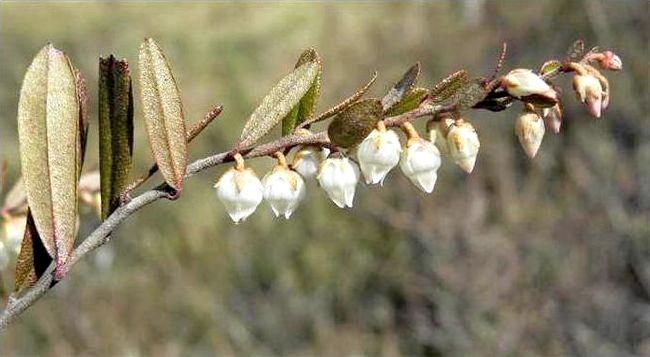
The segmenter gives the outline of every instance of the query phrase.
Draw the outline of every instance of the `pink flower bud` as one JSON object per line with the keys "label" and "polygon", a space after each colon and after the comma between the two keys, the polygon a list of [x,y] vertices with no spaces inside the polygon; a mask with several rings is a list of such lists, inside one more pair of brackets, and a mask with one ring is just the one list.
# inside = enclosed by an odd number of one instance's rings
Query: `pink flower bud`
{"label": "pink flower bud", "polygon": [[602,54],[603,56],[600,62],[601,67],[604,69],[617,71],[622,69],[622,61],[618,55],[611,51],[604,51]]}
{"label": "pink flower bud", "polygon": [[[603,107],[603,90],[600,81],[595,76],[588,74],[582,75],[578,74],[573,77],[573,87],[579,100],[587,105],[591,114],[596,118],[600,118]],[[606,99],[606,104],[608,104],[608,99]]]}

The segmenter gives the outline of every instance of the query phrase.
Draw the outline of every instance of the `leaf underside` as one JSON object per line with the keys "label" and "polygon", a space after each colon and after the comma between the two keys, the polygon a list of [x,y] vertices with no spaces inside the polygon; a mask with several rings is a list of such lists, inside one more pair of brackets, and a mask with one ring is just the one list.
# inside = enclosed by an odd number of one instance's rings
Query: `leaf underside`
{"label": "leaf underside", "polygon": [[274,127],[296,106],[311,87],[319,71],[319,64],[316,62],[308,62],[295,69],[289,74],[279,81],[263,99],[260,104],[254,111],[244,126],[238,145],[241,147],[246,147],[252,145],[264,136]]}
{"label": "leaf underside", "polygon": [[127,60],[118,60],[112,55],[107,58],[100,58],[99,67],[99,142],[101,189],[101,213],[102,219],[106,219],[119,205],[120,194],[127,184],[132,165],[133,143],[133,102],[130,72]]}
{"label": "leaf underside", "polygon": [[83,125],[79,124],[83,117],[77,94],[77,81],[74,69],[66,56],[48,44],[37,54],[25,75],[21,91],[18,112],[18,123],[22,171],[27,199],[37,231],[48,254],[55,259],[58,268],[64,265],[73,247],[76,227],[77,208],[77,184],[81,166]]}
{"label": "leaf underside", "polygon": [[297,68],[306,63],[316,63],[318,67],[316,77],[315,77],[311,86],[297,104],[282,121],[282,135],[285,136],[291,134],[294,130],[296,126],[310,119],[314,116],[319,98],[320,98],[322,82],[322,62],[320,57],[316,51],[312,48],[307,50],[301,54],[294,68]]}
{"label": "leaf underside", "polygon": [[143,107],[143,112],[151,148],[157,164],[167,184],[179,192],[185,175],[187,166],[187,140],[183,106],[181,101],[180,92],[168,61],[157,43],[152,39],[148,38],[141,44],[139,54],[140,94]]}
{"label": "leaf underside", "polygon": [[429,96],[431,97],[434,104],[446,105],[455,103],[458,99],[457,94],[461,88],[469,83],[470,81],[468,73],[464,70],[460,70],[452,74],[442,80],[431,89]]}

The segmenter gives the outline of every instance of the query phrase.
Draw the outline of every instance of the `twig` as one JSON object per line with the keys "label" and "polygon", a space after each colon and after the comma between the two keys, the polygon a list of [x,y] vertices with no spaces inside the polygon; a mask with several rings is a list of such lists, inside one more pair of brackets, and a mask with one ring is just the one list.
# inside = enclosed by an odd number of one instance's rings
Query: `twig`
{"label": "twig", "polygon": [[[188,144],[196,137],[215,119],[219,116],[223,109],[223,106],[218,105],[205,115],[203,119],[194,125],[187,133]],[[131,192],[139,187],[150,178],[159,170],[158,166],[155,162],[148,170],[147,172],[126,187],[124,191],[121,195],[121,202],[127,202]]]}

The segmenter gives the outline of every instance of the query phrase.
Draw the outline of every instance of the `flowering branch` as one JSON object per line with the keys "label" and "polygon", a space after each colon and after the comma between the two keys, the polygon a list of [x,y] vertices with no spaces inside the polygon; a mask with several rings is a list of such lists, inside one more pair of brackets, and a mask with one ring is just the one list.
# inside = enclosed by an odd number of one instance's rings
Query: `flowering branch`
{"label": "flowering branch", "polygon": [[[225,172],[215,185],[218,197],[233,220],[238,224],[252,214],[263,199],[267,200],[276,216],[290,217],[304,196],[304,178],[315,176],[331,200],[339,207],[352,207],[356,186],[362,173],[367,184],[381,184],[389,171],[399,164],[402,171],[416,187],[426,192],[433,192],[442,155],[447,155],[466,172],[473,172],[480,145],[477,133],[462,114],[471,109],[506,110],[517,100],[524,103],[524,110],[515,123],[515,131],[527,155],[535,157],[546,128],[559,132],[562,114],[559,93],[553,88],[552,79],[559,74],[575,72],[573,85],[579,100],[586,104],[594,117],[599,117],[609,102],[609,82],[591,63],[598,63],[602,69],[619,70],[622,66],[621,60],[612,52],[593,49],[585,54],[582,43],[563,61],[547,61],[537,74],[527,69],[515,69],[497,79],[504,62],[506,47],[504,43],[494,73],[488,78],[472,78],[463,70],[454,73],[429,90],[415,86],[420,69],[419,64],[412,66],[382,100],[362,98],[376,77],[347,99],[319,115],[314,115],[314,107],[320,91],[321,61],[314,49],[303,52],[293,72],[278,83],[251,116],[233,149],[197,160],[187,165],[187,143],[201,133],[221,112],[221,106],[213,108],[193,129],[186,131],[181,108],[178,90],[160,48],[149,38],[141,49],[141,64],[147,71],[141,80],[146,83],[143,96],[152,107],[144,108],[157,161],[144,175],[122,190],[118,207],[65,258],[51,263],[36,282],[24,290],[11,295],[0,317],[0,332],[38,300],[82,258],[108,241],[108,237],[132,214],[161,198],[177,199],[183,181],[210,168],[233,162],[237,164]],[[246,167],[245,160],[260,157],[274,157],[278,164],[260,181],[252,169]],[[165,182],[130,199],[131,193],[151,178],[160,167]],[[260,145],[254,144],[281,121],[284,135],[279,139]],[[421,137],[410,122],[427,117],[428,138]],[[311,124],[334,116],[326,131],[312,133],[308,129]],[[398,136],[392,128],[399,128],[408,138],[403,148]],[[178,139],[179,127],[181,131],[181,148],[172,147],[171,142]],[[163,91],[147,92],[146,86],[154,87],[168,85]],[[286,156],[293,147],[297,149],[290,164]],[[129,73],[125,61],[122,68],[121,76]],[[80,108],[72,108],[71,115],[81,112]],[[156,113],[164,103],[168,110]],[[179,163],[185,166],[179,171]]]}

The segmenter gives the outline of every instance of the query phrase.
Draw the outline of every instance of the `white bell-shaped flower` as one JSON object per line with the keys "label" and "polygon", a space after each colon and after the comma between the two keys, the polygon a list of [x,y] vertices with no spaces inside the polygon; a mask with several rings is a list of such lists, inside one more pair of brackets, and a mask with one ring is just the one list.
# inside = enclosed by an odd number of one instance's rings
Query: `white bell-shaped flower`
{"label": "white bell-shaped flower", "polygon": [[335,204],[341,208],[348,207],[352,207],[355,191],[359,178],[359,170],[356,164],[344,156],[343,158],[329,158],[321,163],[318,175],[318,180],[321,187],[325,190],[329,197]]}
{"label": "white bell-shaped flower", "polygon": [[433,191],[437,178],[437,172],[441,164],[441,159],[439,150],[432,142],[419,138],[413,138],[408,141],[406,149],[402,153],[400,163],[400,167],[403,173],[408,177],[411,182],[423,191],[429,193]]}
{"label": "white bell-shaped flower", "polygon": [[401,146],[398,135],[394,131],[383,128],[373,130],[359,145],[357,151],[357,157],[359,161],[360,168],[367,184],[382,184],[388,172],[398,164],[400,158]]}
{"label": "white bell-shaped flower", "polygon": [[327,148],[322,149],[316,146],[307,145],[309,146],[301,146],[295,154],[291,166],[292,168],[305,178],[310,178],[316,176],[318,172],[320,164],[327,156],[330,152]]}
{"label": "white bell-shaped flower", "polygon": [[529,158],[533,158],[540,148],[545,132],[545,126],[544,122],[536,112],[527,110],[518,117],[515,123],[515,133],[518,138],[521,145]]}
{"label": "white bell-shaped flower", "polygon": [[458,120],[451,126],[447,135],[447,141],[452,159],[458,165],[467,173],[471,173],[475,165],[480,145],[477,133],[471,124],[460,119]]}
{"label": "white bell-shaped flower", "polygon": [[514,69],[502,78],[502,84],[508,92],[512,96],[520,99],[524,97],[535,96],[553,101],[557,101],[557,93],[540,77],[529,69],[519,68],[521,69]]}
{"label": "white bell-shaped flower", "polygon": [[264,197],[269,204],[276,217],[283,216],[288,220],[305,195],[305,184],[303,178],[296,172],[282,165],[276,165],[270,172],[266,174],[262,180],[264,191]]}
{"label": "white bell-shaped flower", "polygon": [[216,189],[219,200],[223,203],[228,214],[235,223],[240,223],[253,213],[263,198],[263,188],[262,184],[252,169],[240,167],[241,168],[231,168],[222,176],[214,186]]}

